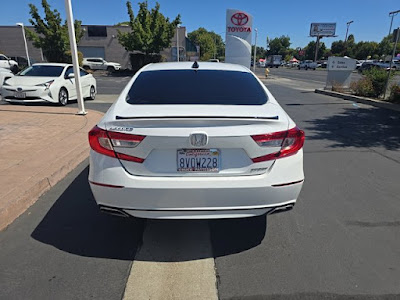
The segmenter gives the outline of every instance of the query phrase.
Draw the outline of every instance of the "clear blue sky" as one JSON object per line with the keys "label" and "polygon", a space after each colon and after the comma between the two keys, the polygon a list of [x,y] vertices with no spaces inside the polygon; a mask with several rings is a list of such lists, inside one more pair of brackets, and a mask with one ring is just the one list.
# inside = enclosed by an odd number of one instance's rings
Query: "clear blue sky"
{"label": "clear blue sky", "polygon": [[[308,37],[311,22],[337,22],[336,38],[326,38],[322,40],[328,47],[335,39],[344,39],[346,28],[346,22],[353,20],[349,32],[355,35],[356,41],[364,40],[375,41],[380,41],[384,35],[388,34],[390,24],[389,11],[400,10],[400,0],[348,0],[320,1],[310,0],[294,1],[290,0],[282,1],[266,1],[256,0],[250,1],[240,0],[205,0],[201,1],[165,0],[159,0],[161,7],[161,12],[172,19],[179,13],[182,18],[182,26],[186,26],[189,32],[201,27],[220,33],[225,31],[225,16],[227,8],[231,8],[243,10],[253,15],[254,19],[254,27],[258,28],[259,35],[257,44],[264,47],[266,43],[266,37],[272,38],[282,35],[289,35],[292,43],[291,47],[303,47],[312,39]],[[75,18],[82,20],[83,24],[98,25],[111,25],[128,20],[125,0],[72,0],[73,11]],[[41,0],[21,0],[7,1],[3,0],[1,14],[0,25],[13,25],[17,22],[22,22],[28,24],[29,14],[28,2],[40,7]],[[58,8],[64,19],[64,0],[47,0],[53,8]],[[393,27],[400,26],[400,14],[394,18]],[[137,1],[132,1],[134,10],[137,11]],[[150,0],[148,6],[153,7],[156,1]]]}

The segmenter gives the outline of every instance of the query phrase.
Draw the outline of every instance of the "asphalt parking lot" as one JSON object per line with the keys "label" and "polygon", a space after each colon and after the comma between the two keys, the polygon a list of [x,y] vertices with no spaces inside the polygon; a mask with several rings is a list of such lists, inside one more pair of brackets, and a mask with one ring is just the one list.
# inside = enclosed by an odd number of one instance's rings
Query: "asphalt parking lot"
{"label": "asphalt parking lot", "polygon": [[[122,299],[131,272],[136,263],[171,265],[207,259],[214,260],[219,299],[400,299],[400,208],[399,204],[400,184],[400,113],[317,94],[312,91],[323,83],[323,71],[277,70],[271,71],[272,77],[263,81],[287,112],[306,133],[306,141],[304,151],[305,184],[294,210],[285,213],[250,219],[206,221],[160,221],[117,218],[99,214],[87,182],[88,162],[83,163],[52,189],[41,197],[31,208],[0,234],[0,299]],[[98,80],[99,94],[117,95],[130,78],[104,78]],[[106,111],[112,103],[99,100],[85,102],[88,108]],[[174,287],[165,282],[165,294]],[[189,290],[194,281],[187,284]]]}
{"label": "asphalt parking lot", "polygon": [[[280,67],[278,68],[269,68],[271,76],[276,76],[283,77],[288,79],[305,81],[309,83],[320,83],[325,84],[327,76],[327,69],[308,70],[293,68]],[[361,78],[361,75],[357,72],[353,72],[351,78],[352,81],[355,81]],[[262,73],[265,69],[258,68],[256,73]]]}
{"label": "asphalt parking lot", "polygon": [[96,74],[96,72],[93,74],[96,79],[97,82],[98,94],[110,95],[119,94],[129,81],[131,78],[131,76],[109,76],[101,74]]}

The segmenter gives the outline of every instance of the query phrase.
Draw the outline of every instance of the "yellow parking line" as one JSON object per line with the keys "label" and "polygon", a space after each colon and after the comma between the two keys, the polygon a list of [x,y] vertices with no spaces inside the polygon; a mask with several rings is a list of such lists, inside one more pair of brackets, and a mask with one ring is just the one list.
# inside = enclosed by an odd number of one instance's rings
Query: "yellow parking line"
{"label": "yellow parking line", "polygon": [[218,299],[217,293],[215,268],[207,221],[148,221],[144,235],[143,244],[136,256],[127,283],[124,296],[124,300],[157,299],[170,300],[181,299],[205,299],[209,300]]}

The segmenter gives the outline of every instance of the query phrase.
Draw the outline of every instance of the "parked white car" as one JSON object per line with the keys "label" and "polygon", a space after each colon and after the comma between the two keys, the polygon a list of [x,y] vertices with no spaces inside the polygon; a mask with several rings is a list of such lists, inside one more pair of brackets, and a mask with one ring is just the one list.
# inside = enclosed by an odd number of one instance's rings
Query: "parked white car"
{"label": "parked white car", "polygon": [[[72,64],[52,63],[35,64],[21,72],[15,76],[6,80],[3,84],[2,91],[3,100],[10,102],[42,102],[44,101],[66,105],[68,101],[77,98],[73,68]],[[96,95],[96,82],[95,78],[84,70],[80,68],[80,74],[83,97],[85,98],[94,99]]]}
{"label": "parked white car", "polygon": [[84,58],[82,64],[82,65],[84,69],[98,70],[106,70],[110,72],[116,71],[120,70],[121,66],[119,63],[109,62],[105,61],[103,58],[99,57],[97,57],[92,58]]}
{"label": "parked white car", "polygon": [[90,154],[89,182],[95,199],[101,210],[117,215],[164,219],[242,218],[290,210],[294,205],[302,187],[304,178],[303,167],[303,154],[304,132],[298,128],[259,79],[248,69],[240,65],[203,62],[151,63],[138,71],[100,122],[89,132]]}
{"label": "parked white car", "polygon": [[8,79],[9,78],[13,77],[14,75],[10,69],[0,68],[0,92],[1,94],[1,89],[4,81]]}
{"label": "parked white car", "polygon": [[18,63],[15,61],[2,54],[0,54],[0,68],[10,69],[12,71],[16,73],[18,70]]}
{"label": "parked white car", "polygon": [[300,69],[304,69],[306,70],[311,69],[316,70],[317,66],[317,63],[311,60],[307,60],[300,62],[300,64],[298,66],[299,71]]}

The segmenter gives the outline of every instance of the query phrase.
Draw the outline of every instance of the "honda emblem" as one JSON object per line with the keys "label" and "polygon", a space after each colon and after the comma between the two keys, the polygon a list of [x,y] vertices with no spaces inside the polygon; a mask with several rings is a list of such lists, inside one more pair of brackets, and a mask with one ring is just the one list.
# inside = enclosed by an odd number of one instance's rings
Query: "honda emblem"
{"label": "honda emblem", "polygon": [[194,133],[190,135],[190,142],[192,146],[197,147],[202,147],[207,145],[208,143],[208,138],[207,134],[203,133]]}

